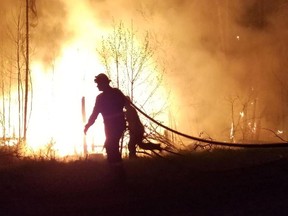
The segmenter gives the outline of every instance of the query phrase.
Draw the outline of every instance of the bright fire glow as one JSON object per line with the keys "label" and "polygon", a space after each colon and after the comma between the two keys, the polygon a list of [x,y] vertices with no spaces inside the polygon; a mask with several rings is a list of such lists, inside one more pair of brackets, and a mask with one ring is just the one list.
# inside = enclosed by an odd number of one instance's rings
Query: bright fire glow
{"label": "bright fire glow", "polygon": [[[101,66],[96,60],[94,53],[85,53],[86,62],[81,62],[79,48],[72,46],[64,48],[61,56],[56,61],[54,67],[54,71],[45,71],[41,63],[34,63],[31,67],[33,77],[32,81],[33,85],[33,107],[31,119],[29,126],[27,142],[34,149],[42,147],[51,141],[55,142],[55,151],[61,156],[69,154],[81,154],[83,151],[83,144],[84,136],[83,131],[84,123],[82,119],[82,111],[81,100],[84,95],[86,99],[87,115],[90,113],[94,103],[96,95],[98,92],[93,81],[84,79],[89,69],[94,75],[97,70],[102,71]],[[95,138],[91,137],[93,133],[89,133],[85,139],[96,145],[103,145],[104,140],[103,127],[100,121],[97,121],[94,127],[97,131]],[[90,60],[86,61],[90,54]]]}
{"label": "bright fire glow", "polygon": [[[108,30],[100,25],[95,18],[91,10],[81,0],[76,5],[67,3],[69,14],[66,26],[68,32],[73,32],[73,37],[66,41],[62,41],[60,54],[54,58],[53,63],[48,64],[31,58],[30,63],[31,77],[33,86],[30,100],[32,101],[28,125],[27,138],[28,152],[36,153],[42,149],[45,151],[45,146],[52,144],[55,155],[60,157],[68,155],[82,155],[84,148],[84,139],[86,139],[88,152],[102,152],[105,138],[103,120],[100,115],[85,137],[83,131],[85,123],[82,118],[82,108],[81,99],[85,96],[86,106],[86,122],[92,111],[95,101],[95,97],[100,93],[93,81],[95,75],[105,72],[103,65],[99,61],[96,49],[97,43],[100,44],[102,37],[110,33]],[[161,88],[149,103],[145,110],[148,113],[159,112],[163,107],[167,98],[164,89]],[[18,116],[13,116],[11,127],[6,131],[6,137],[19,136],[18,131]],[[150,83],[144,83],[134,96],[138,105],[145,102],[140,100],[150,87]],[[13,113],[17,113],[18,109],[17,90],[15,90],[12,103],[15,107],[12,107]],[[162,115],[157,115],[157,120],[163,122],[167,122],[166,116],[163,112]],[[112,81],[112,87],[116,84]]]}
{"label": "bright fire glow", "polygon": [[231,123],[230,135],[230,139],[234,139],[234,125],[235,124]]}
{"label": "bright fire glow", "polygon": [[[63,54],[56,59],[54,67],[54,71],[45,71],[40,61],[31,65],[33,77],[33,107],[31,120],[29,124],[29,131],[27,140],[28,144],[34,151],[54,141],[54,149],[57,155],[61,156],[77,154],[83,154],[83,150],[84,136],[83,132],[84,124],[82,117],[82,112],[81,99],[85,95],[86,107],[86,119],[88,120],[94,106],[95,98],[99,92],[93,80],[94,76],[104,70],[102,65],[98,62],[96,54],[92,52],[85,53],[75,45],[71,44],[63,49]],[[105,139],[103,121],[100,114],[95,124],[89,130],[86,137],[86,141],[88,146],[88,152],[102,152]],[[164,90],[159,89],[160,94],[155,96],[153,102],[153,106],[149,107],[149,113],[160,110],[164,100]],[[142,87],[144,91],[139,91],[135,96],[141,104],[139,99],[148,87],[148,83]],[[162,122],[165,118],[164,115],[160,116]]]}

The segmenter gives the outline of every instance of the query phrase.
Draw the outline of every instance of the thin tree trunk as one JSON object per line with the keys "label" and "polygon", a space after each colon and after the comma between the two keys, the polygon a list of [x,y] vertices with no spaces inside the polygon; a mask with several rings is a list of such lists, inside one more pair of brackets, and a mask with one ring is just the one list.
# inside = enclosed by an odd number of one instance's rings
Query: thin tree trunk
{"label": "thin tree trunk", "polygon": [[22,132],[21,130],[22,120],[21,116],[22,112],[22,96],[21,85],[22,87],[21,78],[21,73],[20,56],[20,50],[21,44],[20,46],[21,40],[21,35],[20,30],[21,32],[20,21],[20,15],[19,15],[17,23],[17,34],[16,43],[17,49],[16,53],[17,69],[17,74],[18,74],[17,78],[18,86],[17,84],[18,98],[18,143],[22,142],[21,141]]}
{"label": "thin tree trunk", "polygon": [[26,142],[27,130],[27,110],[28,102],[29,80],[29,0],[26,0],[26,65],[25,82],[25,91],[24,108],[24,137],[23,135],[24,142]]}
{"label": "thin tree trunk", "polygon": [[[5,143],[6,135],[6,120],[5,115],[6,117],[5,101],[5,77],[6,79],[4,72],[4,63],[2,58],[1,60],[1,73],[2,77],[1,81],[2,81],[1,85],[2,95],[2,102],[3,112],[0,114],[2,114],[3,130],[3,140]],[[4,55],[1,52],[2,56]]]}
{"label": "thin tree trunk", "polygon": [[[84,125],[86,121],[86,110],[85,97],[83,96],[81,101],[82,109],[82,119]],[[83,146],[84,156],[87,156],[88,152],[87,146],[86,135],[84,135],[83,142]]]}

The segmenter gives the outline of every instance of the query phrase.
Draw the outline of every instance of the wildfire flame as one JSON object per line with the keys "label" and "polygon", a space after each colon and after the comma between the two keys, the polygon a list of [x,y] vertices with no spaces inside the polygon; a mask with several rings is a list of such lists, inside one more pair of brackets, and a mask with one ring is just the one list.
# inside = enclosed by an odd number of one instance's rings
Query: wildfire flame
{"label": "wildfire flame", "polygon": [[[54,71],[45,71],[41,62],[33,63],[31,67],[32,68],[34,88],[33,102],[33,111],[31,120],[29,124],[29,131],[27,141],[30,147],[34,149],[40,148],[46,145],[50,142],[54,142],[54,149],[59,156],[83,153],[83,142],[84,136],[83,132],[84,124],[81,113],[81,99],[84,95],[86,99],[86,112],[88,118],[93,109],[96,95],[100,93],[97,89],[93,79],[97,71],[104,71],[103,67],[97,60],[95,53],[82,53],[85,57],[85,64],[81,63],[79,56],[79,49],[73,44],[63,49],[62,55],[56,61],[54,67]],[[90,153],[94,146],[98,147],[96,151],[102,151],[105,138],[103,124],[100,115],[94,125],[89,131],[86,138],[88,145],[88,150]],[[161,93],[162,97],[158,98],[152,108],[159,108],[165,99],[163,91]],[[143,90],[149,88],[148,84]],[[135,98],[139,98],[140,95],[136,95]]]}
{"label": "wildfire flame", "polygon": [[[81,97],[86,96],[88,100],[87,108],[93,107],[94,99],[98,93],[93,81],[85,79],[88,73],[93,73],[92,77],[98,71],[103,71],[103,69],[93,53],[84,53],[86,61],[83,65],[77,45],[72,44],[63,49],[62,55],[58,57],[55,63],[53,71],[45,71],[41,62],[36,62],[31,65],[33,89],[33,107],[31,119],[29,125],[29,132],[27,139],[28,144],[33,148],[38,148],[50,142],[55,142],[55,150],[61,156],[68,154],[78,154],[83,152],[83,122],[81,114]],[[103,127],[98,121],[94,127],[98,132],[93,142],[99,146],[104,141]],[[87,139],[90,140],[94,137],[88,136]]]}
{"label": "wildfire flame", "polygon": [[[96,48],[97,43],[101,44],[102,37],[108,34],[111,29],[101,26],[95,17],[91,9],[84,3],[80,1],[75,5],[67,1],[66,4],[68,13],[66,24],[66,30],[71,33],[72,37],[61,43],[61,48],[59,53],[49,65],[44,60],[31,58],[30,63],[31,79],[32,87],[30,90],[31,99],[29,120],[27,134],[27,149],[33,152],[37,151],[51,144],[56,155],[61,157],[67,155],[83,154],[83,144],[85,138],[88,146],[88,151],[92,151],[94,145],[97,151],[102,152],[105,136],[103,122],[100,115],[85,137],[83,131],[85,122],[83,122],[81,99],[85,96],[87,120],[91,113],[94,105],[96,96],[100,93],[93,82],[94,76],[100,73],[105,73],[105,69],[99,61]],[[167,98],[164,89],[160,89],[158,95],[155,95],[155,99],[145,111],[153,113],[153,110],[160,111]],[[17,131],[19,124],[18,116],[14,116],[11,120],[11,124],[4,127],[8,130],[0,132],[3,137],[15,137],[20,136]],[[147,89],[152,88],[149,83],[141,85],[142,91],[136,92],[134,96],[140,104],[143,92],[147,92]],[[18,113],[17,89],[12,94],[12,107],[13,113]],[[162,122],[166,120],[165,113],[160,116],[158,115]],[[140,45],[142,41],[137,41]],[[4,98],[3,101],[8,100]]]}
{"label": "wildfire flame", "polygon": [[277,134],[283,134],[285,132],[282,130],[277,130]]}

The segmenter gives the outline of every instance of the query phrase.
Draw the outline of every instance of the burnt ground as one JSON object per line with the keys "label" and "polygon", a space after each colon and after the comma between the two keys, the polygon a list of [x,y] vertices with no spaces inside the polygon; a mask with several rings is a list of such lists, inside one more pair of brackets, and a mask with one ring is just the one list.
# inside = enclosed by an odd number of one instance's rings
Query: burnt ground
{"label": "burnt ground", "polygon": [[126,172],[126,182],[118,182],[114,181],[105,161],[98,161],[82,160],[66,163],[54,161],[22,161],[15,164],[2,166],[0,170],[0,188],[1,192],[0,205],[0,216],[6,216],[17,215],[26,216],[89,215],[172,215],[254,215],[288,215],[288,161],[286,155],[281,153],[269,154],[261,154],[253,152],[245,152],[225,151],[220,153],[203,153],[174,157],[150,159],[124,160],[124,164]]}

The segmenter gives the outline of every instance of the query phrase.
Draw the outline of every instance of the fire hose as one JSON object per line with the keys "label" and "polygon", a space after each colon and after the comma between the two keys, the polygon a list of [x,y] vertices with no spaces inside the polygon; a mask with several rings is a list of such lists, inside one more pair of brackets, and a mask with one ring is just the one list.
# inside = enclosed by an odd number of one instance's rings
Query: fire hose
{"label": "fire hose", "polygon": [[175,130],[171,128],[164,125],[152,118],[140,109],[134,104],[131,101],[131,104],[134,108],[151,121],[163,128],[171,132],[179,135],[186,138],[197,141],[205,143],[207,143],[220,146],[234,147],[249,148],[277,148],[288,147],[288,142],[284,142],[266,143],[238,143],[212,140],[209,140],[198,137],[192,136]]}

